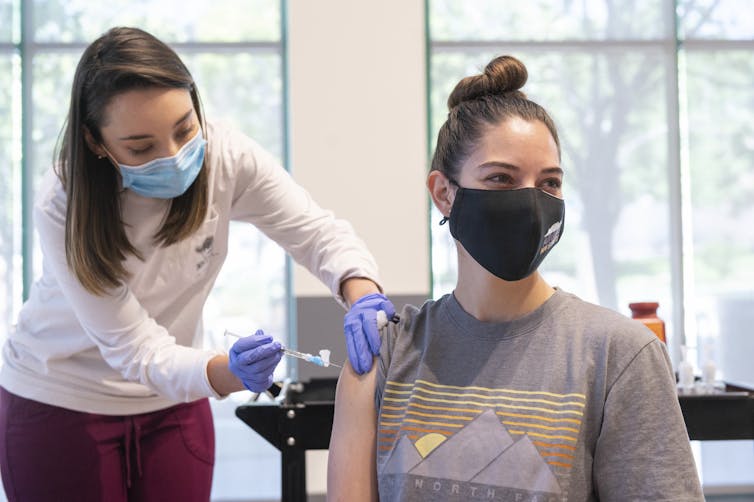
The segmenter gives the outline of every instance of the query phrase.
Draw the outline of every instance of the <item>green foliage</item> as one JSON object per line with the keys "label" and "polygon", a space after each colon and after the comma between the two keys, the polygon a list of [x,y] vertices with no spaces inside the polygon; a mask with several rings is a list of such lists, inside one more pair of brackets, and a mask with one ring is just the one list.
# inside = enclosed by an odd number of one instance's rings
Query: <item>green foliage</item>
{"label": "green foliage", "polygon": [[112,26],[134,26],[147,30],[166,42],[232,42],[263,41],[274,42],[280,40],[280,0],[218,0],[210,2],[202,0],[121,0],[106,2],[92,2],[88,0],[35,0],[34,4],[35,40],[46,42],[89,42]]}
{"label": "green foliage", "polygon": [[751,285],[754,280],[754,246],[745,246],[728,240],[707,241],[696,246],[694,258],[695,281],[700,289],[712,288],[720,290],[722,286],[729,290],[751,289]]}
{"label": "green foliage", "polygon": [[275,52],[218,54],[209,52],[180,54],[191,72],[200,91],[207,119],[212,120],[220,119],[233,124],[278,156],[282,156],[283,144],[281,57]]}
{"label": "green foliage", "polygon": [[502,2],[498,0],[475,0],[471,2],[461,2],[457,0],[433,0],[428,3],[432,38],[436,41],[483,40],[550,41],[620,39],[658,39],[670,33],[670,26],[666,20],[665,12],[668,8],[666,3],[653,0],[610,0],[586,2],[578,2],[570,0],[537,0],[525,2]]}
{"label": "green foliage", "polygon": [[662,256],[656,256],[643,259],[629,260],[625,259],[620,261],[617,267],[617,274],[624,277],[639,276],[645,276],[649,277],[658,276],[667,273],[667,266],[666,259]]}
{"label": "green foliage", "polygon": [[701,208],[712,207],[730,214],[738,212],[742,208],[751,207],[751,202],[754,198],[754,59],[749,52],[737,51],[716,51],[712,52],[690,52],[687,57],[688,106],[689,124],[689,151],[692,195],[695,206]]}
{"label": "green foliage", "polygon": [[14,4],[13,0],[0,0],[0,44],[12,42],[14,28],[13,17]]}
{"label": "green foliage", "polygon": [[9,325],[11,321],[11,312],[13,285],[13,256],[17,251],[18,243],[16,237],[18,226],[14,220],[20,203],[16,195],[16,185],[15,180],[17,173],[16,163],[13,158],[14,138],[14,115],[12,105],[13,100],[12,91],[12,55],[0,53],[0,117],[6,117],[0,123],[0,297],[5,299],[0,304],[0,321],[4,325]]}

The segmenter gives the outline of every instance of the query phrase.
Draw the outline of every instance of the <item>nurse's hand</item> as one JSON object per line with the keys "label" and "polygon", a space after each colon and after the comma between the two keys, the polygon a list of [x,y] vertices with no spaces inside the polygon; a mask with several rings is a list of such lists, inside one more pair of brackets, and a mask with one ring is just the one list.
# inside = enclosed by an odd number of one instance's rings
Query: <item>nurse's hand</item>
{"label": "nurse's hand", "polygon": [[378,293],[370,293],[357,300],[351,307],[344,319],[344,329],[349,360],[356,373],[363,374],[372,369],[373,357],[379,355],[381,342],[377,317],[378,311],[383,311],[388,319],[392,319],[395,314],[395,308],[385,295]]}
{"label": "nurse's hand", "polygon": [[229,368],[232,373],[241,380],[245,387],[251,391],[258,393],[266,391],[273,384],[273,372],[282,357],[281,343],[273,340],[272,336],[266,334],[260,329],[254,334],[240,339],[234,343],[229,352]]}

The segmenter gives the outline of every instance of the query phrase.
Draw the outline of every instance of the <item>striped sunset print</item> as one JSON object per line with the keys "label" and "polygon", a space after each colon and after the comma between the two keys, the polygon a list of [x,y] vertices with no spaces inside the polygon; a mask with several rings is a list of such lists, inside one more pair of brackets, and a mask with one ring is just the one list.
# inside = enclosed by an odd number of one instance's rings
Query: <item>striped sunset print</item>
{"label": "striped sunset print", "polygon": [[555,468],[571,470],[585,406],[585,395],[578,393],[561,394],[542,391],[524,391],[512,389],[496,389],[483,387],[442,385],[423,380],[417,380],[413,383],[404,383],[388,380],[385,385],[379,421],[379,450],[382,455],[391,451],[401,436],[406,436],[414,445],[421,456],[425,457],[433,450],[484,412],[491,409],[502,425],[514,439],[527,436],[546,463]]}

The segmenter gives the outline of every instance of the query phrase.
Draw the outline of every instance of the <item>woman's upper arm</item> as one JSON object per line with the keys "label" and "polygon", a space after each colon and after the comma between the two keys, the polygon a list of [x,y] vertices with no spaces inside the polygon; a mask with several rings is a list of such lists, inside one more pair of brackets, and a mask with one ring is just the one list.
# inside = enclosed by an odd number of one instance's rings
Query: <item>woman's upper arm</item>
{"label": "woman's upper arm", "polygon": [[374,364],[370,372],[358,376],[347,361],[339,378],[336,392],[335,413],[329,452],[327,497],[329,501],[361,501],[378,500],[377,487],[376,462],[377,411],[375,404],[376,369],[378,365]]}

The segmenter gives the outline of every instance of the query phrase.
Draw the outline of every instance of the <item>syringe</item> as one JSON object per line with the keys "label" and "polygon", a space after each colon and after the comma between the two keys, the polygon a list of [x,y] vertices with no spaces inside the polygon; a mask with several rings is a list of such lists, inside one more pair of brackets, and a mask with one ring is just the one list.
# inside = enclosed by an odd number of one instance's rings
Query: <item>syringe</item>
{"label": "syringe", "polygon": [[[322,367],[326,367],[333,366],[339,368],[343,367],[330,361],[330,350],[324,349],[320,350],[318,356],[289,349],[282,345],[281,350],[285,355],[298,358]],[[244,336],[232,332],[226,329],[224,333],[225,336],[230,336],[238,338],[242,338]]]}
{"label": "syringe", "polygon": [[311,354],[297,351],[282,347],[283,354],[302,359],[322,367],[334,366],[335,367],[341,368],[341,365],[329,362],[330,350],[325,349],[319,350],[319,355],[315,356]]}

